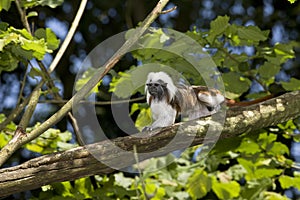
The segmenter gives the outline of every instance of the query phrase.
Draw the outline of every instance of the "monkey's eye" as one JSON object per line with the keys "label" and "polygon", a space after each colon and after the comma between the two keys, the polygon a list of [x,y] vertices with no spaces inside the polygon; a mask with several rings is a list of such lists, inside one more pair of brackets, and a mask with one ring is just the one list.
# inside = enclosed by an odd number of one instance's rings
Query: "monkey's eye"
{"label": "monkey's eye", "polygon": [[161,84],[157,83],[147,83],[146,85],[150,87],[153,86],[157,87]]}

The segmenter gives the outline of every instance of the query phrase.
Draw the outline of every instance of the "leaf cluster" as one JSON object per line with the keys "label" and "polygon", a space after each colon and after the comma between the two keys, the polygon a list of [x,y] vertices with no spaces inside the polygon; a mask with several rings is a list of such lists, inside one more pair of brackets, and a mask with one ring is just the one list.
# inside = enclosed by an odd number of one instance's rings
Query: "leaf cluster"
{"label": "leaf cluster", "polygon": [[[40,6],[48,6],[52,8],[54,8],[62,4],[63,2],[63,0],[50,0],[52,1],[46,0],[21,0],[20,2],[22,7],[26,9],[35,7]],[[13,2],[15,1],[13,0],[1,0],[0,3],[0,12],[3,9],[7,11],[10,9],[12,1]]]}
{"label": "leaf cluster", "polygon": [[[62,151],[70,149],[75,147],[79,145],[72,143],[71,144],[72,137],[72,133],[68,131],[63,132],[58,129],[52,128],[50,128],[38,137],[25,145],[24,144],[24,148],[30,151],[42,154],[47,154],[59,151]],[[12,122],[6,126],[6,128],[0,131],[0,148],[4,147],[13,137],[13,134],[17,128],[17,126]],[[39,122],[32,127],[29,127],[25,130],[28,132],[36,128],[41,124]],[[0,114],[0,123],[4,121],[6,117],[5,118],[4,114]]]}
{"label": "leaf cluster", "polygon": [[43,59],[46,53],[51,53],[58,48],[60,42],[55,35],[52,30],[48,28],[44,29],[40,28],[35,31],[34,35],[32,35],[25,29],[17,29],[13,27],[9,27],[7,23],[1,22],[0,25],[0,54],[1,60],[0,67],[0,71],[11,71],[15,70],[20,62],[26,63],[30,60],[34,59],[41,60]]}

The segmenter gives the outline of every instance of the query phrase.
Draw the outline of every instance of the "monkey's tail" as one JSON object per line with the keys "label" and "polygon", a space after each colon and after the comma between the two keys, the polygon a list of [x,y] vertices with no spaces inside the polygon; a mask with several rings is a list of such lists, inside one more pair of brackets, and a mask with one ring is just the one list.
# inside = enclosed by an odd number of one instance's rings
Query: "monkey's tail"
{"label": "monkey's tail", "polygon": [[271,94],[254,100],[250,101],[237,102],[234,100],[230,99],[226,99],[226,105],[229,107],[243,107],[256,104],[273,98],[279,96],[283,94],[284,93],[279,93],[275,94]]}

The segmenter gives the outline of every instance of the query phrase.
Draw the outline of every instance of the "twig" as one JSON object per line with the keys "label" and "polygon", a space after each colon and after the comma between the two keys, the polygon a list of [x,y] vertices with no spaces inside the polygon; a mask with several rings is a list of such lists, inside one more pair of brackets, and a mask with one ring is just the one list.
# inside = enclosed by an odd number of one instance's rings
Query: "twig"
{"label": "twig", "polygon": [[17,105],[21,103],[23,93],[26,81],[27,75],[28,64],[26,67],[24,76],[22,81],[21,84],[20,92],[18,97],[17,104]]}
{"label": "twig", "polygon": [[[50,76],[50,75],[47,70],[43,64],[44,63],[38,62],[39,65],[43,73],[45,81],[49,90],[50,90],[54,97],[54,99],[62,105],[66,102],[62,102],[63,100],[59,93],[53,91],[53,88],[55,88],[55,85]],[[73,127],[74,132],[76,136],[77,141],[79,144],[79,145],[83,146],[84,144],[80,134],[80,132],[76,118],[74,117],[73,116],[71,112],[68,112],[68,114],[69,120],[70,120]]]}
{"label": "twig", "polygon": [[128,28],[133,28],[133,22],[131,16],[132,9],[133,5],[133,1],[132,0],[128,0],[128,2],[127,0],[125,5],[126,9],[125,14],[125,19],[127,27]]}
{"label": "twig", "polygon": [[[129,102],[130,103],[139,101],[144,100],[145,100],[145,96],[141,96],[143,97],[139,97],[127,100],[110,101],[96,101],[94,102],[90,101],[86,101],[82,100],[78,103],[84,103],[96,105],[107,105],[120,104]],[[38,102],[40,103],[44,103],[59,104],[63,104],[69,101],[67,100],[42,100]]]}
{"label": "twig", "polygon": [[177,6],[175,6],[167,10],[162,11],[160,14],[166,14],[171,12],[177,9]]}
{"label": "twig", "polygon": [[[143,22],[140,27],[140,28],[135,30],[135,32],[120,48],[104,65],[104,70],[98,70],[90,80],[67,102],[64,106],[38,127],[24,137],[20,138],[17,142],[10,146],[6,145],[5,147],[1,149],[0,154],[0,166],[19,148],[23,145],[37,137],[49,128],[61,120],[71,109],[73,104],[77,103],[87,95],[90,91],[107,73],[127,52],[138,40],[141,36],[159,15],[164,7],[168,2],[168,0],[160,0],[156,6]],[[49,68],[49,72],[51,72],[52,68]]]}
{"label": "twig", "polygon": [[150,200],[152,198],[150,197],[149,197],[146,191],[146,183],[145,183],[142,171],[140,167],[140,164],[138,156],[137,149],[136,145],[133,145],[134,159],[135,157],[136,166],[139,173],[139,176],[141,183],[144,196],[144,197],[146,200]]}
{"label": "twig", "polygon": [[[43,73],[44,77],[43,77],[50,91],[54,91],[51,89],[55,88],[55,86],[52,80],[51,81],[50,73],[53,72],[61,58],[68,46],[73,36],[78,25],[82,15],[87,2],[87,0],[83,0],[85,1],[81,1],[81,3],[72,24],[70,29],[64,41],[55,57],[50,66],[48,72],[47,70],[44,65],[44,64],[39,61],[38,60],[38,64]],[[81,145],[83,144],[82,140],[79,133],[79,130],[76,119],[73,116],[71,112],[68,112],[68,115],[74,130],[78,143]],[[53,95],[56,100],[61,101],[62,99],[60,95],[56,92],[52,92]]]}
{"label": "twig", "polygon": [[32,91],[32,97],[29,99],[32,101],[30,101],[24,114],[22,117],[21,122],[20,120],[19,126],[25,129],[29,123],[29,122],[34,111],[38,102],[41,90],[39,89]]}
{"label": "twig", "polygon": [[43,73],[43,77],[44,81],[46,84],[48,88],[51,92],[53,94],[54,98],[58,100],[62,100],[61,96],[57,93],[59,92],[53,92],[53,88],[55,88],[55,85],[51,78],[49,73],[48,72],[46,68],[42,62],[38,61],[38,64],[40,68]]}
{"label": "twig", "polygon": [[76,30],[83,13],[86,6],[87,0],[82,0],[80,4],[79,8],[69,31],[60,48],[50,66],[48,70],[49,74],[52,72],[53,72],[60,60],[68,46]]}
{"label": "twig", "polygon": [[22,9],[20,0],[15,0],[16,5],[19,13],[21,17],[21,22],[22,20],[23,25],[30,34],[31,32],[30,27],[27,19],[26,12]]}
{"label": "twig", "polygon": [[9,144],[12,144],[17,142],[21,137],[25,137],[26,135],[25,129],[28,125],[34,111],[38,102],[38,101],[40,94],[41,90],[39,88],[38,90],[34,90],[32,93],[32,97],[23,116],[22,117],[21,121],[20,121],[19,125],[14,133],[14,135],[13,139],[9,141]]}
{"label": "twig", "polygon": [[80,146],[84,146],[85,144],[81,136],[79,127],[76,119],[72,114],[71,112],[68,112],[68,116],[72,124],[74,130],[75,136],[76,134],[77,141]]}
{"label": "twig", "polygon": [[[1,123],[0,124],[0,130],[3,130],[6,126],[7,125],[17,117],[23,110],[26,106],[30,100],[32,96],[32,92],[21,104],[17,104],[16,107],[5,120]],[[37,90],[42,87],[43,83],[44,82],[40,82],[36,87],[34,90]]]}

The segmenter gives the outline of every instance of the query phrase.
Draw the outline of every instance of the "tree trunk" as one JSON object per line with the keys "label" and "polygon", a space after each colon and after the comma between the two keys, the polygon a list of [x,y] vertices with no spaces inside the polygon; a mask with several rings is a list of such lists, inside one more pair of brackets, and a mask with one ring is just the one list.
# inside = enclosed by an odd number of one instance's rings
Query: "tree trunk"
{"label": "tree trunk", "polygon": [[[181,149],[186,147],[186,141],[191,140],[190,146],[206,143],[215,142],[219,139],[233,137],[243,133],[252,131],[281,123],[300,116],[300,91],[295,91],[280,96],[251,106],[232,108],[227,111],[224,124],[214,121],[214,117],[208,117],[201,119],[176,124],[172,126],[145,133],[140,133],[126,137],[109,140],[72,149],[64,152],[60,152],[43,156],[33,159],[14,167],[6,168],[0,170],[0,197],[4,197],[19,192],[34,189],[47,184],[55,182],[68,181],[97,174],[107,174],[119,169],[129,166],[136,163],[132,152],[135,145],[139,158],[139,162],[148,158],[164,155],[175,150]],[[176,137],[176,143],[172,143]],[[207,131],[211,131],[208,136]],[[131,153],[129,157],[127,152]],[[221,135],[217,134],[222,131]]]}

